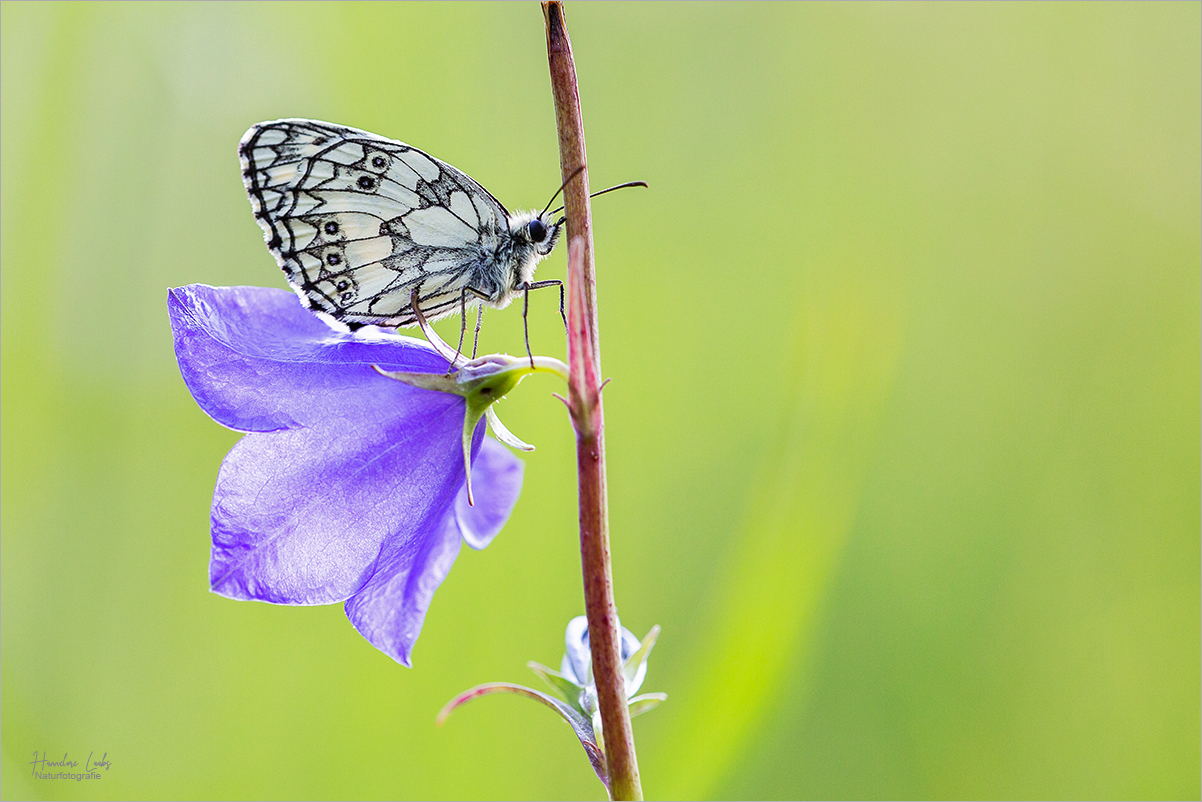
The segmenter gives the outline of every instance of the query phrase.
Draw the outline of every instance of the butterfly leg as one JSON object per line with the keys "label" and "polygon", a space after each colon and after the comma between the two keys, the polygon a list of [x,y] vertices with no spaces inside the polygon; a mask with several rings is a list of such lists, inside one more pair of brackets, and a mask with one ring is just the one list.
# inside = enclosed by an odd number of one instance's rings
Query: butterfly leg
{"label": "butterfly leg", "polygon": [[[460,304],[461,310],[461,328],[459,340],[455,358],[452,362],[452,365],[448,366],[448,371],[447,375],[449,376],[454,363],[462,353],[463,346],[466,328],[466,304],[467,286],[461,292]],[[472,358],[475,359],[475,347]],[[477,325],[477,340],[479,328]]]}
{"label": "butterfly leg", "polygon": [[[488,295],[470,286],[465,286],[461,291],[460,305],[461,309],[461,329],[458,347],[456,353],[456,361],[462,352],[466,328],[466,297],[469,292],[483,300],[488,300]],[[472,359],[476,359],[479,335],[482,323],[483,306],[482,302],[479,307],[475,329],[472,355]],[[447,374],[450,375],[450,367]]]}
{"label": "butterfly leg", "polygon": [[545,280],[536,282],[527,282],[523,284],[524,297],[523,314],[523,322],[526,348],[532,369],[534,365],[529,342],[527,316],[528,308],[529,290],[538,289],[553,286],[558,286],[560,291],[560,310],[566,332],[567,326],[565,307],[564,282],[557,280]]}
{"label": "butterfly leg", "polygon": [[484,305],[480,304],[478,307],[478,311],[473,344],[472,358],[475,360],[477,353],[479,335],[481,328]]}

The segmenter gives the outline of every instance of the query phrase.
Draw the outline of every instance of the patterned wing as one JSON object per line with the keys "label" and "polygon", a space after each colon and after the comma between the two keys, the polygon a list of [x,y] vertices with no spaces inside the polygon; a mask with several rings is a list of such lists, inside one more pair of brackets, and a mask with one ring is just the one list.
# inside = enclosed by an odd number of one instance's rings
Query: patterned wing
{"label": "patterned wing", "polygon": [[498,246],[509,236],[508,213],[500,202],[467,175],[409,145],[351,128],[306,119],[286,119],[254,125],[241,140],[240,151],[244,183],[267,244],[290,283],[310,308],[355,328],[364,324],[400,326],[416,322],[410,305],[412,291],[417,288],[423,313],[434,318],[456,311],[465,285],[498,299],[503,291],[508,269],[497,260]]}

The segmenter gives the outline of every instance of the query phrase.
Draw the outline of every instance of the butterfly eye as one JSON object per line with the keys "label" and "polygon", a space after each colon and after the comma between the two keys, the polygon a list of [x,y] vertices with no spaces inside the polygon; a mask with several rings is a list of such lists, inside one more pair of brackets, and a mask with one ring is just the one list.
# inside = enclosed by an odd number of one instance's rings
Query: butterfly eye
{"label": "butterfly eye", "polygon": [[375,186],[375,179],[367,176],[361,176],[357,182],[358,187],[364,190],[372,190]]}
{"label": "butterfly eye", "polygon": [[527,227],[529,236],[532,242],[537,243],[541,242],[546,239],[547,233],[546,226],[538,219],[530,221]]}
{"label": "butterfly eye", "polygon": [[324,229],[325,235],[332,236],[337,235],[339,231],[338,223],[333,221],[325,222]]}

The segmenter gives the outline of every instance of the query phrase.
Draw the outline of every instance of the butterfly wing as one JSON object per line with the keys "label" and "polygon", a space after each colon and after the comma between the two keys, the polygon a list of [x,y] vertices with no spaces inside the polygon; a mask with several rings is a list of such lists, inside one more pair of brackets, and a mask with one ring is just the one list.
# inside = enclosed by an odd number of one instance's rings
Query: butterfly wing
{"label": "butterfly wing", "polygon": [[[418,289],[421,311],[433,319],[458,310],[462,291],[466,286],[497,300],[505,293],[509,269],[498,257],[499,246],[509,237],[508,212],[498,200],[463,172],[408,145],[356,129],[305,119],[287,119],[256,124],[244,136],[239,149],[244,183],[269,248],[294,289],[312,309],[354,327],[365,324],[401,326],[416,322],[410,303],[413,290]],[[469,306],[477,296],[467,293]]]}

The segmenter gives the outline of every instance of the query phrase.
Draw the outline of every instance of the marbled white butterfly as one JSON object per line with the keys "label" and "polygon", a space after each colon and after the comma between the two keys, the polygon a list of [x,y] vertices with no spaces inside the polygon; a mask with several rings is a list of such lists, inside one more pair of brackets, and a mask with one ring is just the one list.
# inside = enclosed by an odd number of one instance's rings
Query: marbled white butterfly
{"label": "marbled white butterfly", "polygon": [[354,328],[367,324],[402,326],[416,323],[412,300],[430,320],[483,303],[502,309],[525,290],[561,282],[530,282],[538,262],[555,248],[563,222],[547,211],[510,213],[494,196],[466,174],[416,148],[360,130],[308,119],[287,119],[255,124],[243,137],[239,150],[244,183],[268,246],[292,286],[309,309]]}

